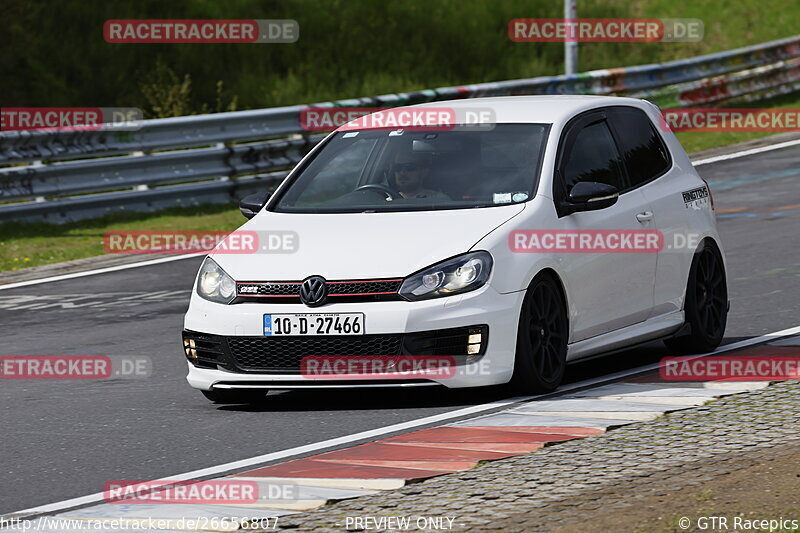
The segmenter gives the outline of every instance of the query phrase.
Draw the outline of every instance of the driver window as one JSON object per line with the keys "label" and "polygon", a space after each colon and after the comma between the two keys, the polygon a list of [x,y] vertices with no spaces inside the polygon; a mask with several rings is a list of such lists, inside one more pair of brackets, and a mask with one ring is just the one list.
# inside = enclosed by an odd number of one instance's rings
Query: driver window
{"label": "driver window", "polygon": [[617,187],[619,190],[623,190],[622,161],[608,127],[605,121],[598,121],[584,127],[577,135],[564,165],[563,175],[566,182],[566,191],[571,190],[574,185],[581,181],[599,182]]}

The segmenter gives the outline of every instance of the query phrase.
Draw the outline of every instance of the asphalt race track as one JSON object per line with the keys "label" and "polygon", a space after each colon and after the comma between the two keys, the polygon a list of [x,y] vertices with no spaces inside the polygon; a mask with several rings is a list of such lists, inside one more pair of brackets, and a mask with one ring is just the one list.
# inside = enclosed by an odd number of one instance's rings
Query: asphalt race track
{"label": "asphalt race track", "polygon": [[[277,394],[259,407],[216,407],[185,383],[186,365],[180,344],[180,332],[189,294],[200,259],[186,260],[0,291],[0,335],[3,355],[113,355],[148,356],[154,361],[154,373],[149,379],[96,381],[0,380],[0,407],[3,442],[0,458],[0,514],[99,492],[106,481],[156,479],[453,410],[502,398],[502,390],[458,391],[308,391]],[[798,325],[800,301],[792,290],[800,280],[800,191],[796,184],[800,171],[800,146],[796,146],[699,166],[699,173],[711,183],[728,264],[731,306],[725,343]],[[667,353],[658,343],[572,366],[567,381],[589,378],[655,361]]]}

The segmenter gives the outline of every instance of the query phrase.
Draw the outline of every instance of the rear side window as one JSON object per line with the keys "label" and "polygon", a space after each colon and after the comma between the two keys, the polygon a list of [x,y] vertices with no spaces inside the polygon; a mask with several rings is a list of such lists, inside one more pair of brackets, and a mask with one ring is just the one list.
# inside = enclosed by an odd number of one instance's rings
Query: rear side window
{"label": "rear side window", "polygon": [[631,187],[635,187],[659,176],[667,171],[671,165],[669,154],[663,142],[651,121],[642,110],[634,108],[620,108],[614,109],[610,115],[627,167]]}
{"label": "rear side window", "polygon": [[604,183],[616,187],[621,190],[625,188],[622,175],[622,161],[606,122],[601,120],[588,125],[581,129],[576,136],[567,156],[563,169],[567,192],[577,183],[583,181]]}

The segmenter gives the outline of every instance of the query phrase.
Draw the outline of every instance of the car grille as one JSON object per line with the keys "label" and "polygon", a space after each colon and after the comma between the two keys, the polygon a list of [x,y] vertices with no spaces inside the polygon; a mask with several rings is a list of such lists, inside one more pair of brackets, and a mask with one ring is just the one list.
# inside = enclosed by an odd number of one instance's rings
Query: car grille
{"label": "car grille", "polygon": [[396,293],[399,289],[402,283],[402,279],[394,280],[355,281],[335,281],[327,282],[329,296],[344,295],[371,294]]}
{"label": "car grille", "polygon": [[244,370],[284,371],[289,370],[300,371],[302,358],[308,356],[385,356],[400,355],[401,349],[402,335],[365,335],[363,336],[321,336],[313,338],[303,337],[268,338],[260,337],[230,337],[228,341],[230,352],[235,362],[236,366]]}
{"label": "car grille", "polygon": [[[381,280],[362,280],[326,281],[325,283],[331,303],[342,302],[402,300],[398,293],[404,279],[383,279]],[[301,281],[283,281],[277,282],[246,281],[237,283],[237,297],[232,303],[258,302],[281,303],[298,303]]]}

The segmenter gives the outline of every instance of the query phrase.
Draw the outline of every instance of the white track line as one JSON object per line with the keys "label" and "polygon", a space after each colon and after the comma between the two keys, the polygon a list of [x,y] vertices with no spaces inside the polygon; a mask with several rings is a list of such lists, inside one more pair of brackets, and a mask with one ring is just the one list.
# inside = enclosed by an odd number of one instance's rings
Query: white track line
{"label": "white track line", "polygon": [[800,144],[800,139],[774,144],[733,153],[716,156],[692,162],[693,166],[698,166],[742,157],[793,146]]}
{"label": "white track line", "polygon": [[65,280],[93,275],[106,273],[170,262],[196,257],[203,257],[206,253],[198,253],[194,254],[186,254],[170,257],[161,258],[126,264],[72,273],[37,279],[1,285],[0,290],[15,288],[50,282]]}
{"label": "white track line", "polygon": [[[458,418],[539,398],[557,396],[579,389],[590,388],[659,368],[659,362],[563,386],[554,393],[545,395],[518,397],[482,404],[371,430],[258,456],[172,476],[167,476],[161,479],[173,481],[198,479],[229,472],[299,455],[318,451],[337,446],[431,424],[437,422]],[[5,517],[47,513],[103,501],[103,492],[14,512]],[[725,352],[793,335],[800,334],[800,325],[757,337],[722,346],[713,352],[697,355],[698,358]]]}

